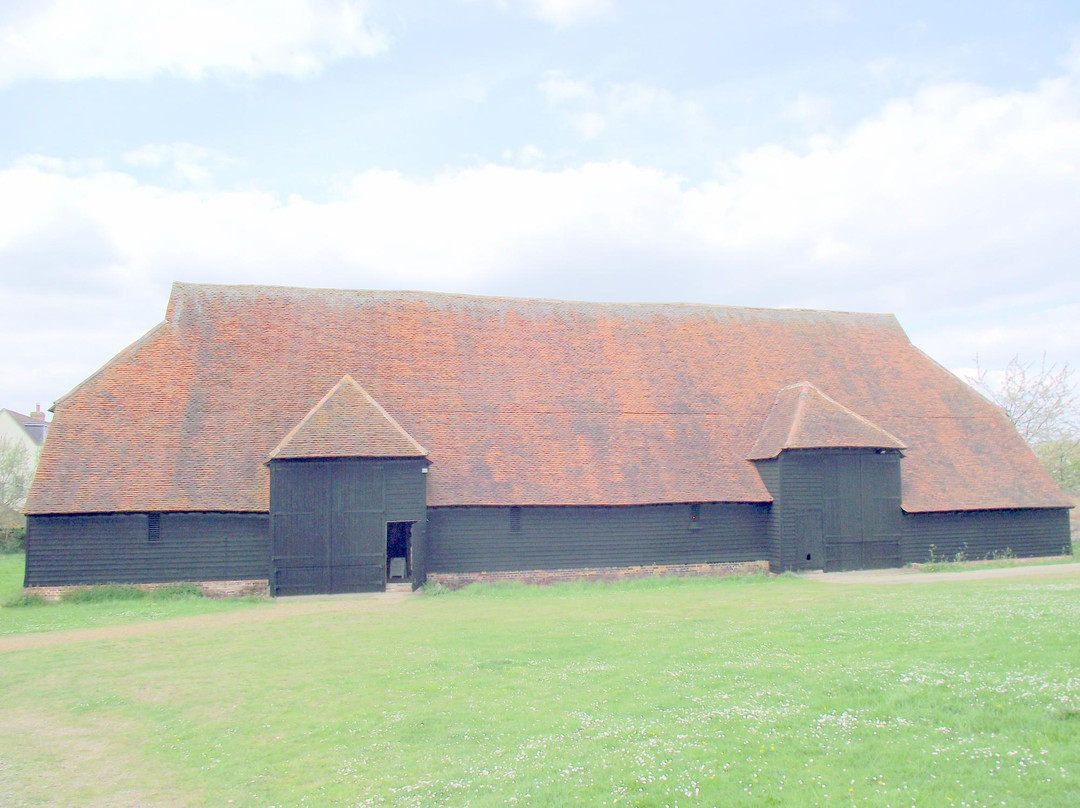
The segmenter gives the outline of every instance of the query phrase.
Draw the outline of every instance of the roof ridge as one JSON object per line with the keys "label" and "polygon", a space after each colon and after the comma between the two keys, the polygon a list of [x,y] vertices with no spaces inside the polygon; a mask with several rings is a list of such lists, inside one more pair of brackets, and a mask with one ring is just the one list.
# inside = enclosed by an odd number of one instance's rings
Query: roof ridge
{"label": "roof ridge", "polygon": [[[806,398],[805,393],[797,397],[794,412],[784,442],[785,446],[790,444],[797,433],[797,427],[800,426],[804,415]],[[778,391],[777,397],[786,390],[799,387],[817,389],[810,382],[805,380],[785,387]]]}
{"label": "roof ridge", "polygon": [[178,297],[201,290],[227,292],[260,292],[266,294],[299,293],[309,296],[332,294],[367,295],[390,299],[412,297],[416,299],[561,305],[574,307],[619,308],[639,309],[644,311],[671,308],[689,311],[741,312],[781,315],[817,314],[857,318],[867,318],[891,321],[902,330],[894,314],[886,312],[873,312],[795,307],[742,306],[718,303],[675,301],[604,301],[558,298],[493,295],[413,289],[398,290],[386,289],[365,289],[330,287],[309,287],[263,284],[221,284],[173,281],[165,321],[172,321]]}

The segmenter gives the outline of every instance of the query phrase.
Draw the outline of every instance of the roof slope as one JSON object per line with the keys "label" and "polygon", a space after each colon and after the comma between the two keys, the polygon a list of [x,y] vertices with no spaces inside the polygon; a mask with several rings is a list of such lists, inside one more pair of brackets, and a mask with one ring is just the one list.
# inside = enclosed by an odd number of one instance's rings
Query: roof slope
{"label": "roof slope", "polygon": [[747,457],[752,460],[773,458],[786,449],[841,448],[906,449],[899,439],[825,395],[810,383],[804,381],[784,388],[778,393],[757,441]]}
{"label": "roof slope", "polygon": [[7,413],[10,418],[33,443],[40,446],[44,441],[44,431],[30,428],[32,426],[36,426],[49,427],[48,422],[36,420],[34,417],[5,408],[0,408],[0,413]]}
{"label": "roof slope", "polygon": [[416,293],[175,284],[165,320],[56,404],[55,415],[27,512],[175,510],[267,511],[269,454],[342,376],[349,373],[429,454],[428,504],[578,505],[771,500],[749,457],[779,389],[804,380],[903,442],[903,506],[910,511],[1022,507],[1065,507],[1069,503],[998,409],[912,346],[893,316],[685,305],[596,304]]}
{"label": "roof slope", "polygon": [[269,454],[269,459],[349,457],[423,457],[428,453],[376,402],[349,375],[345,375],[301,420]]}

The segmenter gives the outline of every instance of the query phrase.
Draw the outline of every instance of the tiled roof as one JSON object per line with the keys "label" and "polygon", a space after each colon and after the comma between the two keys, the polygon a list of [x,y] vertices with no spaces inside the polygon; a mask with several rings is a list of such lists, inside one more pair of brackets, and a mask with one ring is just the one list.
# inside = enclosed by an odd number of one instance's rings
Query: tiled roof
{"label": "tiled roof", "polygon": [[767,417],[757,441],[747,458],[753,460],[774,458],[785,449],[848,448],[906,449],[899,439],[825,395],[809,382],[804,381],[784,388],[779,392]]}
{"label": "tiled roof", "polygon": [[376,402],[350,376],[345,375],[301,420],[269,454],[269,460],[280,459],[348,457],[376,458],[409,457],[423,457],[428,453]]}
{"label": "tiled roof", "polygon": [[29,438],[35,443],[41,445],[44,441],[44,432],[42,429],[30,428],[28,427],[39,425],[47,426],[47,423],[43,421],[38,421],[30,415],[23,414],[6,408],[0,408],[0,412],[6,412],[18,425]]}
{"label": "tiled roof", "polygon": [[183,510],[267,511],[269,454],[345,374],[352,376],[429,454],[428,504],[610,505],[673,502],[770,501],[750,456],[780,388],[806,380],[821,392],[894,436],[907,447],[902,465],[903,505],[907,511],[1066,506],[1070,504],[998,409],[912,346],[893,316],[666,304],[599,304],[438,294],[175,284],[165,320],[58,402],[27,512]]}

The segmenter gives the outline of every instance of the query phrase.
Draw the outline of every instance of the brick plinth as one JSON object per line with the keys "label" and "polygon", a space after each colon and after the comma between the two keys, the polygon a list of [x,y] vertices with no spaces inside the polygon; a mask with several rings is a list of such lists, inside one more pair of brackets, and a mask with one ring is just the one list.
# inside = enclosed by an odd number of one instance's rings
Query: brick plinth
{"label": "brick plinth", "polygon": [[[267,579],[250,579],[246,580],[233,580],[186,582],[170,582],[124,585],[147,591],[159,588],[192,583],[200,589],[203,595],[212,598],[241,597],[248,596],[269,597],[269,583]],[[87,586],[70,585],[60,586],[25,587],[23,591],[28,595],[37,595],[50,602],[59,601],[66,591],[93,588]]]}
{"label": "brick plinth", "polygon": [[455,589],[475,583],[487,583],[513,581],[537,585],[546,585],[569,581],[613,581],[655,576],[706,577],[769,573],[769,561],[747,562],[626,566],[622,567],[578,568],[549,570],[497,571],[458,573],[428,573],[427,582]]}
{"label": "brick plinth", "polygon": [[205,596],[213,598],[238,597],[252,596],[257,597],[270,597],[269,581],[265,579],[250,579],[246,580],[202,581],[197,584]]}

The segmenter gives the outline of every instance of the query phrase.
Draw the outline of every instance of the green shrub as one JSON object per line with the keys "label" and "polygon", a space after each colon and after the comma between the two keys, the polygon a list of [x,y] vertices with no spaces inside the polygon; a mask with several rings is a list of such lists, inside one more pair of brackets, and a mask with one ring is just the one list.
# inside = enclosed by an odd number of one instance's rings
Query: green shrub
{"label": "green shrub", "polygon": [[48,605],[48,602],[40,594],[21,592],[3,603],[3,608],[14,607],[31,607]]}
{"label": "green shrub", "polygon": [[11,554],[25,551],[25,538],[26,532],[25,528],[4,528],[0,530],[0,554]]}

